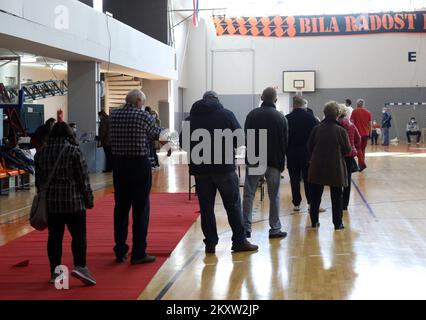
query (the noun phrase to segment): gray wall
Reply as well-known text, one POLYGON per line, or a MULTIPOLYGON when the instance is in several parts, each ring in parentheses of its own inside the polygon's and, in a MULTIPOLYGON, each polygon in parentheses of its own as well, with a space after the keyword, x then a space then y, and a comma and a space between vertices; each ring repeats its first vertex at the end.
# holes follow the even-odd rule
MULTIPOLYGON (((309 102, 309 107, 314 110, 315 115, 321 118, 323 117, 322 108, 327 101, 334 100, 342 103, 347 98, 351 99, 353 103, 352 105, 355 109, 357 99, 361 98, 365 100, 367 109, 371 112, 374 120, 381 124, 382 110, 386 102, 426 102, 426 88, 420 87, 418 88, 349 88, 327 89, 319 89, 314 93, 307 93, 303 95, 309 102)), ((406 124, 411 116, 415 116, 418 122, 420 128, 426 128, 426 106, 418 106, 414 108, 411 106, 394 106, 390 108, 393 119, 390 134, 392 139, 396 137, 401 140, 406 141, 405 132, 406 124)))
MULTIPOLYGON (((323 117, 322 109, 325 103, 331 100, 335 100, 343 103, 346 98, 350 98, 353 102, 353 107, 355 107, 357 98, 363 98, 366 102, 367 109, 371 112, 374 119, 381 124, 382 110, 386 102, 426 102, 426 88, 421 87, 417 88, 349 88, 327 89, 319 89, 313 93, 307 93, 303 95, 309 102, 309 106, 319 118, 323 117)), ((426 106, 392 106, 390 109, 393 119, 390 134, 392 139, 396 137, 400 140, 405 141, 406 139, 405 131, 408 120, 411 116, 415 116, 418 122, 420 128, 426 128, 426 106)), ((260 101, 259 95, 221 95, 220 99, 225 108, 232 110, 243 127, 247 115, 251 110, 259 105, 260 101)), ((176 122, 179 119, 184 119, 189 113, 178 113, 175 114, 176 122)), ((181 128, 177 124, 175 128, 181 128)))
MULTIPOLYGON (((244 127, 245 120, 249 112, 260 104, 260 95, 220 95, 219 97, 220 101, 225 108, 233 112, 241 126, 244 127)), ((175 112, 175 125, 176 131, 180 132, 181 128, 181 123, 188 115, 189 117, 189 112, 175 112)), ((189 106, 187 106, 190 111, 192 104, 189 106)))

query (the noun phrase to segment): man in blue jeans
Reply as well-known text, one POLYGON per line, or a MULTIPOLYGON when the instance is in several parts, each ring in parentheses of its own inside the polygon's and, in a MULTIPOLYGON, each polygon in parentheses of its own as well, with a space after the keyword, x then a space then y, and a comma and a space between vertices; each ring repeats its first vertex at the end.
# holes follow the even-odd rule
POLYGON ((392 117, 389 111, 388 112, 388 108, 384 108, 383 111, 382 123, 383 135, 383 146, 389 146, 389 130, 391 126, 391 123, 392 117))
MULTIPOLYGON (((258 164, 247 163, 243 202, 243 207, 244 223, 247 237, 251 237, 252 225, 252 211, 253 201, 259 180, 264 177, 266 178, 270 202, 269 221, 270 227, 269 234, 269 238, 283 238, 287 236, 286 232, 281 231, 281 225, 279 217, 280 200, 279 189, 280 191, 281 174, 284 170, 285 166, 285 158, 288 142, 288 131, 287 120, 285 116, 276 110, 277 93, 274 88, 269 87, 264 90, 262 96, 262 106, 253 110, 247 116, 245 124, 245 131, 250 130, 254 130, 257 132, 262 129, 266 130, 267 142, 267 164, 266 171, 262 174, 250 172, 250 168, 258 164)), ((259 143, 259 139, 257 139, 254 147, 257 156, 261 153, 259 143)), ((247 145, 247 150, 253 146, 247 145)))
POLYGON ((219 239, 218 236, 214 209, 217 190, 221 196, 233 234, 232 239, 232 248, 233 252, 246 251, 256 251, 259 247, 247 241, 242 220, 241 201, 239 189, 239 180, 235 170, 235 149, 239 146, 237 139, 231 139, 231 146, 223 142, 223 138, 218 136, 218 132, 238 132, 241 128, 234 114, 222 106, 216 93, 211 90, 204 94, 203 99, 194 103, 189 116, 183 124, 183 131, 181 137, 181 146, 190 154, 189 170, 191 175, 195 175, 196 186, 201 214, 201 225, 204 236, 205 253, 215 253, 215 249, 219 239), (218 143, 223 143, 219 146, 221 150, 217 148, 218 143), (202 138, 197 140, 195 137, 202 138))

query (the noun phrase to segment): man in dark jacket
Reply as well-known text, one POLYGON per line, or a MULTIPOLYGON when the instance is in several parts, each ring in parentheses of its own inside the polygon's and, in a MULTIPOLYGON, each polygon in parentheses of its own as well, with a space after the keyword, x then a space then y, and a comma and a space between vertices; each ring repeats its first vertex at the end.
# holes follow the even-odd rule
MULTIPOLYGON (((236 133, 241 128, 234 114, 222 106, 216 93, 210 90, 204 94, 203 99, 194 103, 189 116, 183 124, 183 132, 181 138, 181 144, 184 150, 188 151, 190 155, 190 161, 189 168, 190 174, 195 176, 196 186, 201 212, 201 225, 205 237, 204 241, 206 253, 215 253, 215 248, 218 242, 218 237, 214 210, 216 193, 220 192, 233 234, 232 239, 232 251, 256 251, 259 247, 247 241, 243 225, 239 187, 239 182, 234 161, 235 148, 239 146, 238 139, 231 138, 231 145, 224 143, 225 137, 216 135, 220 131, 227 130, 236 133), (217 147, 221 142, 221 152, 217 147), (198 141, 192 141, 195 137, 198 141)), ((242 136, 240 140, 242 146, 244 140, 242 136)))
POLYGON ((310 197, 309 192, 310 188, 308 182, 308 169, 309 165, 308 154, 306 145, 312 130, 318 123, 313 115, 305 110, 305 100, 299 96, 295 96, 293 99, 293 111, 286 116, 289 128, 289 139, 287 153, 287 166, 289 171, 292 195, 292 200, 294 207, 294 211, 299 211, 302 198, 300 191, 300 182, 303 178, 305 194, 308 204, 310 203, 310 197))
POLYGON ((390 131, 392 117, 388 109, 389 108, 383 108, 382 126, 383 132, 383 144, 384 146, 388 146, 389 144, 389 129, 390 131))
MULTIPOLYGON (((270 227, 269 234, 269 238, 283 238, 287 236, 286 232, 281 231, 281 225, 279 217, 280 199, 280 193, 279 195, 281 174, 284 170, 285 166, 285 157, 288 141, 288 136, 287 121, 284 115, 276 110, 277 93, 274 88, 269 87, 264 90, 261 98, 263 102, 260 108, 256 108, 249 113, 246 119, 245 126, 246 136, 249 137, 247 134, 248 130, 255 130, 257 136, 259 134, 259 130, 263 129, 267 130, 267 150, 265 155, 267 156, 267 166, 266 171, 262 174, 250 174, 250 167, 258 164, 247 163, 247 167, 244 190, 243 209, 244 222, 247 237, 251 237, 252 219, 252 211, 253 201, 259 180, 264 177, 266 178, 270 202, 269 219, 270 227)), ((247 150, 254 147, 257 155, 261 156, 259 145, 260 136, 254 141, 247 140, 247 150)))

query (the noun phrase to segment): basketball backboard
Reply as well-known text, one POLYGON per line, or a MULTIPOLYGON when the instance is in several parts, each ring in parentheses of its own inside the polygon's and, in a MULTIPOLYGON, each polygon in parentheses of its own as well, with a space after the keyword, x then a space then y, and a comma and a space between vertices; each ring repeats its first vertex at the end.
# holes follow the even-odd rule
POLYGON ((316 85, 315 84, 315 71, 283 71, 283 93, 296 92, 315 92, 316 85))

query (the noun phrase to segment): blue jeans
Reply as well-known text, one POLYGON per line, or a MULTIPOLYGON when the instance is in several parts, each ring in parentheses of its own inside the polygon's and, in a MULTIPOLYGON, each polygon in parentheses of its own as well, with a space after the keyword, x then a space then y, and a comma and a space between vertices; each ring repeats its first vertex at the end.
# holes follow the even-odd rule
MULTIPOLYGON (((279 191, 280 187, 281 171, 275 168, 268 167, 264 175, 267 183, 269 199, 270 199, 269 218, 270 229, 269 234, 271 235, 279 233, 281 229, 281 225, 279 217, 280 201, 279 191)), ((243 201, 243 206, 244 226, 247 232, 251 232, 253 199, 254 199, 259 180, 264 176, 262 175, 249 175, 246 173, 243 201)))
POLYGON ((389 128, 382 128, 383 132, 384 141, 383 144, 385 145, 389 145, 389 128))
POLYGON ((195 176, 196 186, 201 214, 201 225, 203 233, 205 237, 204 242, 207 245, 216 245, 218 242, 218 236, 214 209, 217 190, 220 193, 228 218, 229 223, 233 233, 232 240, 234 244, 243 244, 246 240, 243 224, 241 206, 241 201, 239 189, 239 179, 235 171, 227 173, 205 174, 195 176))

